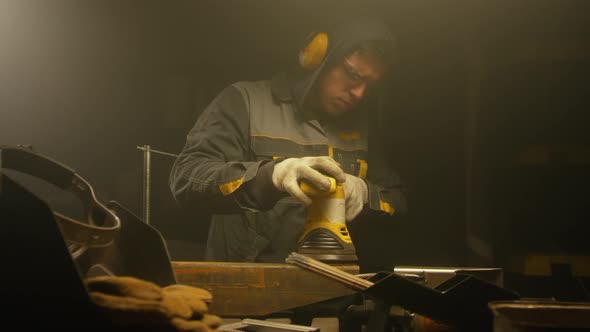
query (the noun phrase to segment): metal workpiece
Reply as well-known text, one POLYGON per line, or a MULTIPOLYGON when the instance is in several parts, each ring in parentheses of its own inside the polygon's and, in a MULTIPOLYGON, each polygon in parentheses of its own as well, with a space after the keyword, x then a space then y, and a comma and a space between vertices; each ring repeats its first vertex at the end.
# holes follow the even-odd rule
POLYGON ((529 299, 531 300, 513 301, 495 301, 490 303, 489 307, 494 316, 494 327, 493 332, 531 332, 554 331, 586 331, 590 330, 590 303, 584 302, 566 302, 529 299))
MULTIPOLYGON (((291 264, 257 263, 199 262, 186 262, 174 261, 172 265, 179 283, 205 288, 212 293, 214 299, 210 307, 210 311, 224 317, 258 317, 339 297, 356 293, 339 282, 300 268, 291 264)), ((339 269, 352 274, 358 274, 358 265, 341 265, 339 269)))
POLYGON ((398 266, 394 268, 394 273, 401 274, 412 274, 421 276, 425 284, 426 285, 433 288, 436 287, 455 275, 459 273, 472 275, 500 287, 504 285, 503 270, 500 268, 487 268, 465 267, 451 267, 407 266, 398 266))
POLYGON ((316 327, 285 323, 275 322, 270 321, 266 320, 250 319, 244 319, 236 323, 233 323, 220 326, 218 330, 222 332, 245 331, 268 332, 318 332, 321 330, 316 327))

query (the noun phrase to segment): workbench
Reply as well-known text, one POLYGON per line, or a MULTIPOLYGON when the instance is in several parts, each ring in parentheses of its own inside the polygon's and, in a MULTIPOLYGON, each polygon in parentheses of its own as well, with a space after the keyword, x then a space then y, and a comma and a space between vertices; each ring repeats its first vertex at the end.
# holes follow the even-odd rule
MULTIPOLYGON (((340 283, 323 276, 290 264, 206 262, 173 261, 172 264, 178 283, 195 286, 209 290, 213 296, 213 301, 210 307, 210 311, 224 317, 245 317, 262 316, 335 298, 356 293, 340 283)), ((354 265, 337 266, 344 271, 353 274, 358 274, 358 266, 354 265)))
MULTIPOLYGON (((205 262, 173 261, 172 264, 178 283, 191 285, 209 290, 213 295, 213 302, 210 307, 210 311, 224 317, 260 317, 311 305, 332 299, 341 298, 357 293, 339 282, 317 273, 304 269, 292 264, 205 262)), ((398 267, 393 272, 400 273, 418 275, 426 286, 433 288, 441 284, 459 272, 465 272, 502 287, 503 279, 502 269, 493 268, 437 267, 398 267)), ((358 274, 359 270, 357 265, 333 265, 341 270, 353 274, 358 274)))

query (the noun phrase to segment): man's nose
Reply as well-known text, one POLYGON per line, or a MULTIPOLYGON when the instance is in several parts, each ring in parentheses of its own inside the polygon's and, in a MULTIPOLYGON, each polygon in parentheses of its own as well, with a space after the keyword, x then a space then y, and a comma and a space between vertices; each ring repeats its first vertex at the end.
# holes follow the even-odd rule
POLYGON ((366 89, 367 85, 366 82, 362 82, 361 84, 356 85, 351 88, 350 92, 353 97, 358 100, 362 99, 366 93, 366 89))

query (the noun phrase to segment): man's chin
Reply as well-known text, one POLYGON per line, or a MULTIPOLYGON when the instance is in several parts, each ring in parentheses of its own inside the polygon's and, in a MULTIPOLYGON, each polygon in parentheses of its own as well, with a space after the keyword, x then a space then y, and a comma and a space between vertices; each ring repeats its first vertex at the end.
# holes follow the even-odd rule
POLYGON ((326 108, 325 113, 331 116, 337 116, 342 115, 342 114, 347 112, 350 108, 351 107, 333 107, 328 109, 327 110, 326 108))

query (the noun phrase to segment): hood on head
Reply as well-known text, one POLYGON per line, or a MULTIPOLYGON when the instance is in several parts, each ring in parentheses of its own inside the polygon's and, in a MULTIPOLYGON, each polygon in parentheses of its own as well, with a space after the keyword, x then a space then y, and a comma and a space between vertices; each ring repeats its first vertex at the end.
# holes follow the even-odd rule
POLYGON ((299 107, 303 105, 309 93, 321 72, 326 68, 327 64, 331 63, 334 59, 338 59, 346 54, 356 45, 361 42, 366 41, 382 40, 391 43, 391 47, 395 46, 395 40, 393 35, 388 26, 383 22, 375 18, 367 17, 356 17, 358 18, 349 19, 335 25, 326 31, 328 36, 328 47, 324 58, 317 68, 311 71, 307 71, 303 69, 299 69, 299 73, 295 77, 293 84, 293 94, 296 102, 299 107))

